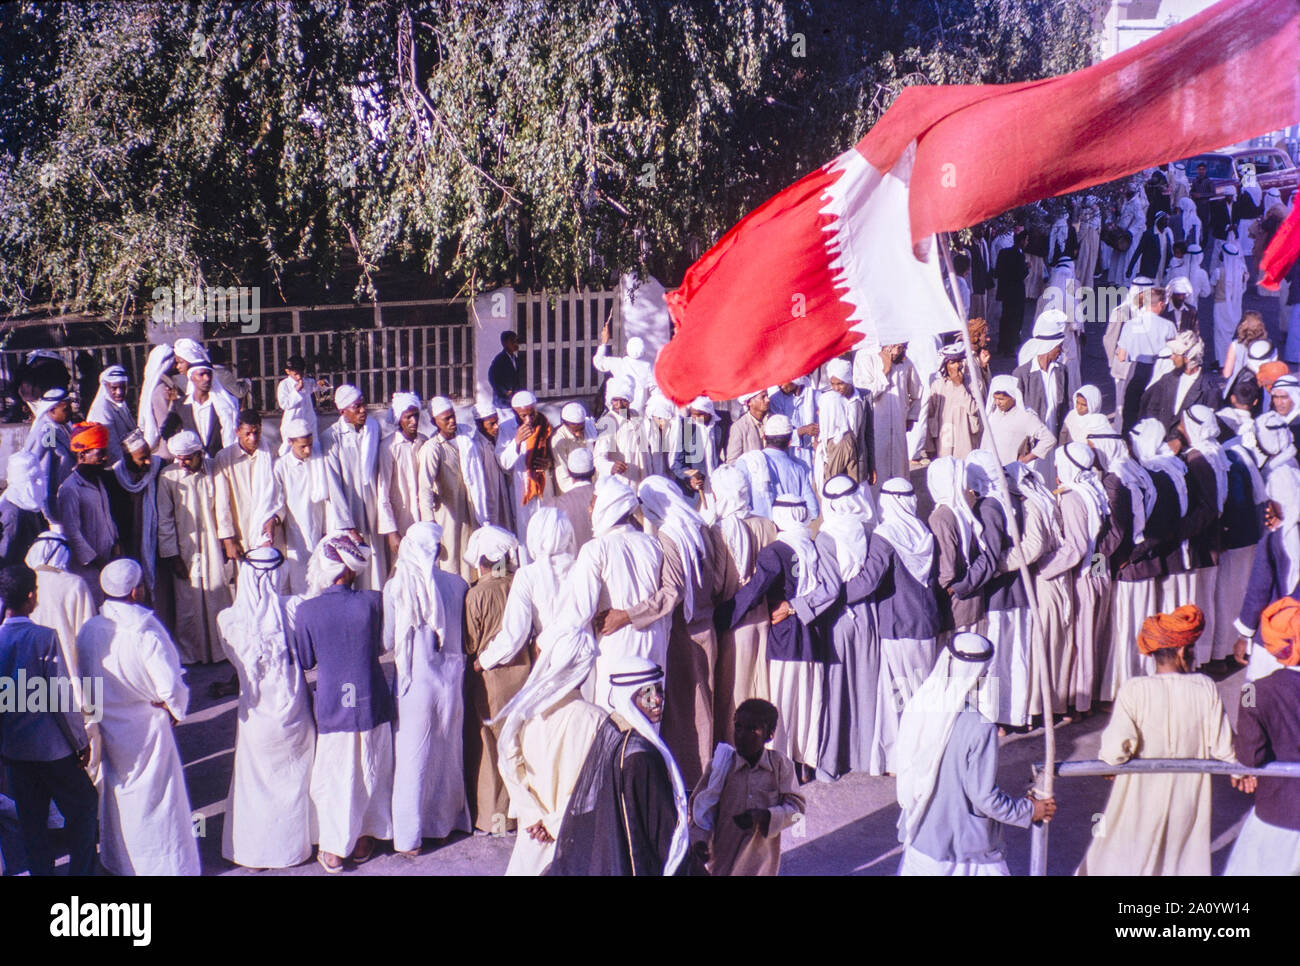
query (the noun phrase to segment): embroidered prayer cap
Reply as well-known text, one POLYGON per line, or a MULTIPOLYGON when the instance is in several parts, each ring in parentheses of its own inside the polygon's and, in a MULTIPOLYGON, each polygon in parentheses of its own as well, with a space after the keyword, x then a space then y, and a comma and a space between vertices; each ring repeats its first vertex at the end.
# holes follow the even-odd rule
POLYGON ((112 598, 127 598, 135 588, 140 585, 143 579, 143 571, 139 563, 128 558, 120 558, 105 565, 100 576, 100 585, 106 595, 112 598))
POLYGON ((1179 607, 1171 613, 1159 613, 1144 620, 1138 636, 1138 647, 1141 654, 1148 655, 1165 648, 1179 648, 1194 644, 1201 634, 1205 625, 1205 618, 1200 608, 1193 604, 1187 604, 1179 607))
POLYGON ((1300 602, 1289 596, 1270 603, 1262 612, 1260 620, 1260 633, 1266 649, 1284 667, 1294 667, 1300 664, 1300 602))
POLYGON ((203 448, 200 440, 196 433, 190 430, 182 430, 167 440, 168 449, 175 457, 185 457, 199 451, 203 448))
POLYGON ((108 431, 106 427, 98 423, 87 422, 78 424, 73 428, 71 438, 71 451, 77 453, 97 450, 106 448, 108 444, 108 431))
POLYGON ((142 431, 137 428, 133 430, 122 439, 121 444, 124 450, 135 452, 138 451, 146 451, 150 449, 148 442, 142 431))

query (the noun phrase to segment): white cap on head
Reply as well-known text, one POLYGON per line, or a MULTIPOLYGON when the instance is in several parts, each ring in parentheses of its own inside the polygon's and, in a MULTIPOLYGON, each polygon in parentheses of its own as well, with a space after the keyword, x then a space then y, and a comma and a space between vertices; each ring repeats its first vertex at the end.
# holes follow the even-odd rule
POLYGON ((432 416, 437 417, 445 414, 454 410, 454 406, 449 398, 442 396, 437 396, 430 400, 429 407, 432 416))
POLYGON ((583 445, 570 452, 566 460, 566 465, 570 473, 576 476, 586 476, 594 472, 594 460, 591 451, 583 445))
POLYGON ((100 585, 106 595, 112 598, 126 598, 143 581, 143 571, 139 563, 128 558, 120 558, 107 564, 101 572, 100 585))
POLYGON ((1181 294, 1185 296, 1190 296, 1194 294, 1194 289, 1189 279, 1184 276, 1176 276, 1169 284, 1168 291, 1173 294, 1181 294))
POLYGON ((635 396, 635 387, 633 381, 625 375, 612 377, 607 383, 605 389, 605 398, 608 405, 613 399, 622 399, 630 403, 635 396))
POLYGON ((747 405, 749 401, 759 395, 767 392, 767 387, 761 387, 757 389, 746 393, 744 393, 737 397, 739 402, 743 405, 747 405))
POLYGON ((537 405, 537 398, 533 393, 527 390, 520 390, 513 395, 510 402, 511 407, 516 409, 529 407, 537 405))
POLYGON ((353 405, 362 399, 362 394, 358 388, 349 384, 340 385, 335 391, 334 396, 334 401, 336 408, 340 411, 353 405))
POLYGON ((312 429, 306 421, 300 418, 295 417, 285 421, 282 427, 282 435, 287 440, 297 439, 313 435, 312 429))
POLYGON ((474 415, 477 420, 482 420, 497 416, 497 411, 495 406, 490 402, 480 402, 475 405, 474 410, 474 415))
POLYGON ((780 414, 773 414, 766 417, 763 426, 763 434, 768 437, 790 436, 794 430, 788 417, 780 414))
POLYGON ((192 365, 205 364, 210 362, 209 356, 201 344, 195 340, 187 338, 176 339, 173 345, 175 356, 192 365))
POLYGON ((412 408, 419 410, 421 403, 419 395, 412 392, 398 392, 393 395, 391 409, 394 419, 400 419, 402 415, 412 408))
POLYGON ((833 378, 845 383, 851 383, 852 375, 852 364, 846 359, 836 358, 829 361, 826 365, 826 372, 828 379, 833 378))
POLYGON ((707 414, 711 419, 716 417, 716 411, 713 402, 708 397, 700 396, 691 402, 688 407, 689 411, 707 414))
POLYGON ((626 341, 626 354, 629 358, 641 360, 645 352, 645 344, 643 339, 634 335, 626 341))
POLYGON ((175 457, 185 457, 199 451, 203 448, 200 440, 196 433, 190 430, 183 430, 167 440, 168 449, 175 457))
POLYGON ((577 425, 585 424, 588 414, 582 405, 576 401, 565 404, 561 411, 561 420, 566 423, 577 425))

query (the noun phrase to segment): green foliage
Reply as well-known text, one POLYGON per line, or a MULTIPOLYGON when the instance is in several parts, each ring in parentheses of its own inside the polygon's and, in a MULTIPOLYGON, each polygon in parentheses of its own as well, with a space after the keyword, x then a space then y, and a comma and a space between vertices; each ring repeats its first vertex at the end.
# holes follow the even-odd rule
POLYGON ((124 317, 147 306, 153 286, 186 283, 281 285, 306 274, 322 294, 361 274, 354 296, 376 296, 381 268, 427 271, 443 294, 507 284, 530 287, 605 286, 626 266, 672 279, 753 205, 854 142, 907 84, 1022 81, 1075 69, 1090 62, 1095 0, 821 0, 715 0, 708 4, 646 0, 438 0, 424 2, 315 0, 309 3, 190 3, 8 4, 0 12, 0 305, 12 313, 38 305, 124 317))

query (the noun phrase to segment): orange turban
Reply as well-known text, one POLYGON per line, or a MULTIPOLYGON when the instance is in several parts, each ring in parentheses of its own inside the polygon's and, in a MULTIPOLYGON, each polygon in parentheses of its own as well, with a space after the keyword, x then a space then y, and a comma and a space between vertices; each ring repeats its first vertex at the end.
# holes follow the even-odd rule
POLYGON ((109 439, 108 431, 105 426, 97 423, 88 422, 78 424, 72 429, 71 450, 75 453, 107 448, 109 439))
POLYGON ((1262 611, 1260 622, 1260 633, 1266 648, 1283 666, 1293 667, 1300 663, 1300 602, 1293 598, 1285 597, 1272 603, 1262 611))
POLYGON ((970 338, 973 346, 983 335, 987 334, 988 325, 985 319, 981 318, 974 318, 969 321, 967 327, 970 338))
POLYGON ((1144 621, 1138 636, 1138 647, 1141 654, 1148 655, 1165 648, 1180 648, 1195 643, 1204 629, 1205 621, 1203 613, 1197 606, 1189 604, 1178 607, 1172 614, 1160 613, 1144 621))
POLYGON ((1262 364, 1258 371, 1258 382, 1265 391, 1270 391, 1274 382, 1291 372, 1286 362, 1275 361, 1262 364))

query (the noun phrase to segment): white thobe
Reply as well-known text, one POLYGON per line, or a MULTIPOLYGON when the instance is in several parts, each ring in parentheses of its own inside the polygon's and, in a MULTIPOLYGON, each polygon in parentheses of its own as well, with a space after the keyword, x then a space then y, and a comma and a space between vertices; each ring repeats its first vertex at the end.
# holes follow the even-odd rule
POLYGON ((290 452, 276 462, 273 470, 276 492, 276 504, 272 510, 281 521, 285 558, 282 593, 295 595, 305 593, 307 569, 311 554, 326 532, 328 496, 328 484, 323 487, 321 500, 313 497, 313 461, 317 462, 316 472, 324 475, 323 457, 317 453, 307 460, 301 460, 290 452))
POLYGON ((381 443, 379 461, 379 532, 384 535, 392 533, 403 535, 411 525, 419 520, 418 455, 427 440, 425 435, 417 433, 414 440, 408 439, 400 430, 381 443))
POLYGON ((500 423, 495 451, 498 465, 508 475, 512 509, 515 520, 515 532, 522 545, 526 540, 527 526, 532 514, 554 494, 553 473, 546 472, 542 493, 524 504, 523 499, 528 482, 526 441, 519 443, 515 441, 518 425, 516 418, 512 416, 500 423))
POLYGON ((593 367, 598 371, 606 373, 614 378, 625 377, 633 383, 634 398, 630 402, 631 408, 639 414, 644 414, 646 399, 657 385, 654 376, 652 361, 609 355, 609 345, 600 345, 592 359, 593 367))
MULTIPOLYGON (((556 569, 566 572, 550 559, 530 562, 515 573, 501 618, 501 625, 496 635, 478 655, 479 664, 486 670, 510 662, 528 642, 540 634, 547 619, 555 618, 562 588, 562 581, 556 577, 556 569)), ((570 568, 573 558, 568 558, 570 568)))
POLYGON ((199 875, 200 862, 192 824, 192 811, 171 721, 186 716, 189 694, 183 680, 176 647, 159 621, 144 607, 111 599, 104 604, 100 615, 86 622, 77 640, 80 672, 103 681, 101 732, 104 746, 103 789, 100 799, 100 861, 115 875, 199 875))
POLYGON ((378 453, 382 443, 377 422, 372 418, 366 418, 365 435, 341 417, 323 435, 327 470, 332 476, 327 524, 331 531, 355 529, 372 550, 368 568, 357 577, 356 589, 380 589, 388 572, 387 546, 379 537, 379 488, 378 453), (373 457, 369 457, 365 437, 374 433, 373 457))

